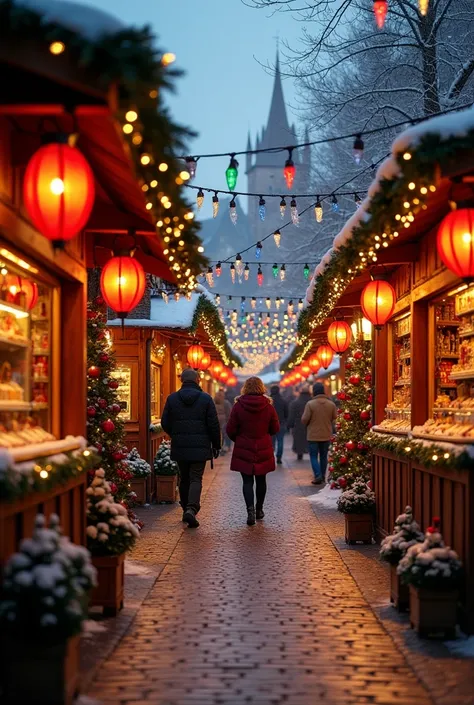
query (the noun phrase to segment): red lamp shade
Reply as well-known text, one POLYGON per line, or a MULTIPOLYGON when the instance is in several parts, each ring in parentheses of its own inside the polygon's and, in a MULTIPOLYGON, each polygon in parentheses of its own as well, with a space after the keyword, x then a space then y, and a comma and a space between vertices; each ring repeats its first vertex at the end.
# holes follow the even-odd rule
POLYGON ((206 371, 209 367, 211 363, 211 359, 210 354, 204 351, 204 353, 200 361, 199 369, 203 371, 206 371))
POLYGON ((301 374, 299 371, 295 370, 292 375, 294 383, 301 381, 303 379, 301 374))
POLYGON ((321 365, 325 370, 329 367, 333 359, 334 353, 332 349, 329 345, 320 345, 316 353, 316 354, 321 365))
POLYGON ((437 244, 438 252, 444 264, 458 276, 470 282, 474 279, 474 209, 464 208, 450 212, 442 221, 437 234, 437 244))
POLYGON ((333 351, 340 354, 347 350, 351 342, 352 334, 350 326, 344 321, 338 321, 336 320, 329 326, 327 335, 329 344, 333 351))
POLYGON ((221 371, 225 368, 222 362, 217 360, 213 360, 215 361, 211 361, 210 371, 212 375, 215 379, 218 379, 221 371))
POLYGON ((228 368, 225 367, 224 366, 219 375, 219 381, 226 383, 227 381, 230 377, 232 373, 231 372, 228 368))
POLYGON ((313 353, 309 358, 308 361, 308 365, 310 366, 311 370, 314 374, 318 372, 321 366, 321 363, 317 355, 317 353, 313 353))
POLYGON ((283 171, 284 176, 287 186, 288 190, 291 190, 294 181, 296 170, 293 160, 290 158, 286 160, 285 165, 283 171))
POLYGON ((300 369, 300 372, 304 378, 308 378, 311 374, 312 371, 310 366, 309 366, 308 362, 303 362, 300 366, 299 371, 300 369))
POLYGON ((227 386, 233 387, 236 386, 238 381, 235 375, 232 374, 228 379, 227 382, 227 386))
POLYGON ((363 290, 361 296, 361 305, 364 315, 376 328, 380 329, 390 318, 393 312, 396 301, 396 294, 392 286, 387 282, 383 280, 375 280, 368 283, 363 290))
POLYGON ((23 306, 29 311, 33 309, 37 302, 38 298, 38 287, 36 283, 30 280, 14 274, 11 274, 7 276, 6 282, 8 290, 8 294, 12 302, 18 305, 23 306))
POLYGON ((146 276, 142 265, 133 257, 129 255, 120 255, 113 257, 107 262, 102 270, 100 283, 102 295, 109 307, 116 312, 119 318, 124 319, 130 311, 134 309, 142 299, 146 284, 146 276))
POLYGON ((204 349, 200 345, 196 344, 188 348, 187 355, 187 360, 189 365, 195 370, 201 369, 200 365, 203 357, 204 357, 205 353, 204 349))
POLYGON ((26 169, 23 187, 24 202, 30 218, 36 229, 57 247, 63 246, 65 241, 72 239, 84 228, 89 218, 94 202, 95 190, 93 173, 88 163, 80 151, 65 142, 55 141, 40 147, 31 158, 26 169))
POLYGON ((385 22, 386 17, 388 10, 388 0, 374 0, 373 9, 375 17, 376 24, 379 29, 383 29, 385 22))

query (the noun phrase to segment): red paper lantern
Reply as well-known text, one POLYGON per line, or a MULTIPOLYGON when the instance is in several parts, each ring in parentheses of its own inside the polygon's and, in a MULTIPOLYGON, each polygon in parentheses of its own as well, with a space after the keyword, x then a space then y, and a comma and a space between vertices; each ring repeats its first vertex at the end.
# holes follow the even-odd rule
POLYGON ((230 387, 233 387, 237 385, 238 381, 235 375, 232 374, 228 379, 226 384, 230 387))
POLYGON ((220 361, 212 361, 211 363, 210 370, 211 374, 217 379, 219 379, 219 376, 224 367, 223 363, 220 361))
POLYGON ((80 151, 67 143, 67 135, 55 136, 53 141, 40 147, 31 158, 26 169, 23 187, 23 198, 29 216, 33 224, 39 232, 52 242, 55 247, 62 247, 64 243, 77 235, 85 226, 88 220, 93 206, 95 194, 94 177, 89 164, 80 151))
POLYGON ((446 267, 469 283, 474 280, 474 209, 462 208, 450 213, 444 218, 438 230, 437 239, 437 250, 446 267))
POLYGON ((19 275, 9 274, 6 279, 7 288, 12 302, 20 306, 24 306, 29 311, 33 309, 37 302, 38 298, 38 287, 36 283, 19 275))
POLYGON ((316 353, 316 354, 321 365, 325 370, 329 367, 333 359, 334 354, 332 348, 328 345, 320 345, 316 353))
POLYGON ((117 313, 117 316, 123 320, 131 310, 135 308, 141 300, 145 291, 146 277, 143 267, 132 255, 116 255, 108 261, 102 270, 100 284, 102 294, 108 306, 117 313))
POLYGON ((379 330, 391 317, 395 306, 396 298, 396 294, 391 284, 383 280, 373 280, 366 285, 361 294, 361 306, 365 317, 379 330))
POLYGON ((350 326, 344 321, 340 321, 336 320, 329 326, 327 334, 329 344, 333 351, 340 354, 346 351, 351 342, 352 334, 350 326))
POLYGON ((204 353, 201 359, 199 369, 203 371, 207 370, 211 364, 211 358, 209 354, 205 350, 204 353))
POLYGON ((187 355, 187 360, 189 365, 195 370, 201 369, 200 365, 201 361, 205 354, 205 352, 201 345, 195 344, 188 348, 187 355))
POLYGON ((225 384, 231 375, 232 374, 230 370, 226 367, 224 367, 220 373, 219 376, 219 381, 223 382, 225 384))
POLYGON ((308 364, 313 374, 316 374, 319 370, 321 366, 321 363, 317 355, 317 353, 313 353, 308 359, 308 364))
POLYGON ((374 0, 373 8, 375 19, 378 29, 383 29, 385 22, 386 17, 388 10, 388 0, 374 0))
POLYGON ((299 367, 301 373, 304 378, 308 378, 310 376, 312 371, 310 366, 309 366, 308 362, 304 362, 300 365, 300 369, 299 367))

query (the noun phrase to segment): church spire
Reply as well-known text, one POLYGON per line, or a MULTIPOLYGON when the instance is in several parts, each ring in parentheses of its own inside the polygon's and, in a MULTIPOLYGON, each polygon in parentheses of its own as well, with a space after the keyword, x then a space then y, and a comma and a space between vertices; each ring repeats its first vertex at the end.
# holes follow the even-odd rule
MULTIPOLYGON (((295 138, 289 125, 283 93, 282 82, 281 77, 279 52, 277 48, 272 96, 268 120, 262 136, 260 148, 269 148, 284 145, 291 145, 295 138)), ((263 154, 257 155, 256 165, 273 165, 281 162, 281 155, 263 154)))

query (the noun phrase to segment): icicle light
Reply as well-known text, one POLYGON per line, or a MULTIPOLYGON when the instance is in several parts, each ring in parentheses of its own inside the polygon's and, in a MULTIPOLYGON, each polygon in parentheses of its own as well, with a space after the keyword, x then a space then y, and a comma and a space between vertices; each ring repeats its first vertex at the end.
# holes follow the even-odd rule
POLYGON ((199 210, 201 209, 204 202, 204 191, 203 193, 202 189, 199 189, 197 194, 196 201, 198 209, 199 210))
POLYGON ((259 202, 259 216, 261 221, 265 221, 266 211, 266 203, 263 197, 260 197, 259 202))
POLYGON ((323 209, 322 204, 318 196, 317 201, 314 210, 315 214, 315 218, 317 223, 321 223, 323 219, 323 209))
POLYGON ((219 210, 219 200, 217 192, 215 192, 215 194, 212 198, 212 202, 213 218, 216 218, 218 214, 219 210))
POLYGON ((298 226, 299 224, 299 217, 297 203, 294 197, 291 201, 290 206, 291 218, 293 225, 298 226))
POLYGON ((231 222, 235 225, 236 225, 238 216, 237 215, 236 203, 233 197, 229 205, 229 210, 231 222))
POLYGON ((215 273, 217 277, 220 277, 222 272, 222 266, 220 260, 216 265, 215 269, 215 273))
POLYGON ((286 201, 284 197, 281 198, 279 209, 280 207, 280 215, 282 219, 284 218, 287 206, 286 201))

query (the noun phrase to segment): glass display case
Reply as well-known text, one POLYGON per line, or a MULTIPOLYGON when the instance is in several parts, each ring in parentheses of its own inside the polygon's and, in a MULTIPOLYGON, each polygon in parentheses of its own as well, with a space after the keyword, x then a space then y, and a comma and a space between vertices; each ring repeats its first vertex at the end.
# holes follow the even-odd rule
POLYGON ((121 410, 118 415, 123 421, 127 421, 131 419, 131 384, 132 370, 131 365, 122 364, 118 365, 116 369, 111 373, 111 377, 117 381, 119 385, 117 389, 118 401, 121 407, 121 410))

